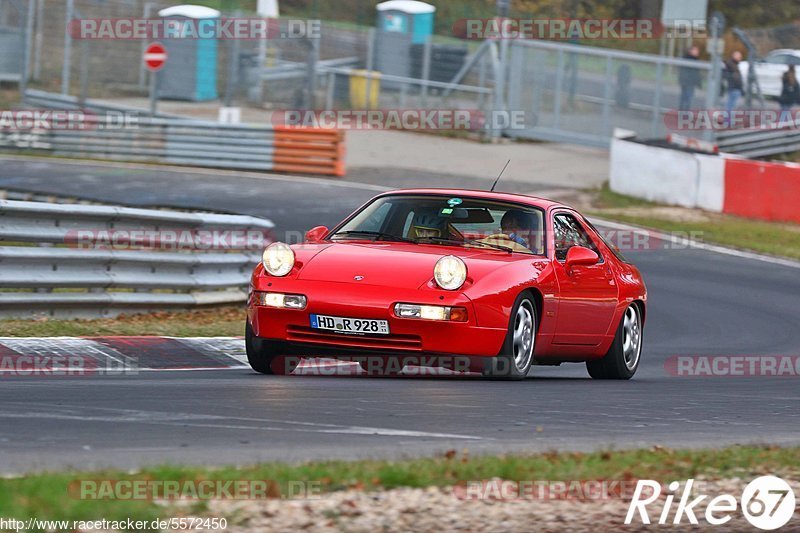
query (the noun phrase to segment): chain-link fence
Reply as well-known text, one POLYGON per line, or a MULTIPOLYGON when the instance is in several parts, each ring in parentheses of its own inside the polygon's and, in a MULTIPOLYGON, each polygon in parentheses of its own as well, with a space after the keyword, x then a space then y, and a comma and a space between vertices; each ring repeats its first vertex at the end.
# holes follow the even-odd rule
MULTIPOLYGON (((570 43, 535 39, 462 40, 436 35, 421 39, 411 34, 376 29, 373 4, 370 26, 332 21, 312 21, 283 18, 269 39, 217 37, 211 61, 216 73, 210 106, 241 106, 255 110, 416 109, 472 110, 484 112, 521 112, 524 122, 491 130, 518 137, 606 145, 615 127, 629 129, 647 137, 664 137, 667 132, 666 115, 676 109, 713 108, 718 96, 710 63, 570 43), (310 37, 308 32, 295 35, 286 29, 295 24, 318 24, 310 37)), ((109 100, 131 105, 130 98, 146 102, 150 77, 141 60, 149 39, 76 38, 70 24, 77 20, 145 20, 159 17, 159 12, 176 2, 163 0, 30 0, 35 19, 30 41, 32 74, 35 88, 87 98, 109 100)), ((0 0, 1 26, 23 28, 24 15, 13 7, 22 0, 0 0)), ((254 17, 252 13, 227 12, 221 15, 223 19, 254 17)), ((175 76, 169 65, 158 77, 175 76)), ((23 55, 11 47, 5 57, 23 55)), ((216 109, 206 110, 205 117, 215 116, 216 109)), ((171 65, 182 61, 176 53, 171 65)), ((476 16, 474 10, 459 15, 476 16)))
POLYGON ((631 130, 643 136, 666 137, 669 114, 675 110, 707 108, 713 105, 714 90, 708 91, 708 80, 712 65, 708 62, 667 58, 660 56, 533 40, 520 40, 510 43, 508 105, 510 109, 524 110, 530 120, 524 129, 508 131, 511 135, 536 139, 570 141, 605 146, 616 127, 631 130))
POLYGON ((748 28, 743 30, 755 47, 760 56, 765 56, 770 52, 777 49, 800 49, 800 21, 795 21, 790 23, 778 26, 757 28, 748 28))
MULTIPOLYGON (((342 108, 388 106, 434 107, 445 105, 480 109, 488 104, 494 75, 485 60, 476 64, 474 69, 461 73, 469 55, 480 44, 460 42, 454 39, 432 38, 423 43, 411 41, 410 36, 377 31, 371 28, 333 22, 319 22, 317 37, 312 39, 286 31, 288 25, 310 22, 282 19, 278 30, 267 41, 250 38, 219 39, 216 48, 216 88, 221 100, 228 105, 247 105, 268 109, 333 107, 342 108), (460 72, 459 83, 451 87, 446 85, 460 72), (374 91, 376 97, 366 97, 374 91)), ((81 39, 74 37, 74 21, 84 19, 107 20, 138 20, 153 19, 175 2, 136 0, 32 0, 36 5, 37 19, 32 47, 34 53, 33 76, 36 88, 89 98, 146 97, 149 86, 149 75, 141 59, 148 41, 109 38, 81 39)), ((231 12, 222 14, 223 19, 237 19, 255 15, 231 12)))
POLYGON ((20 0, 0 0, 0 82, 19 82, 24 65, 27 36, 27 4, 20 0))

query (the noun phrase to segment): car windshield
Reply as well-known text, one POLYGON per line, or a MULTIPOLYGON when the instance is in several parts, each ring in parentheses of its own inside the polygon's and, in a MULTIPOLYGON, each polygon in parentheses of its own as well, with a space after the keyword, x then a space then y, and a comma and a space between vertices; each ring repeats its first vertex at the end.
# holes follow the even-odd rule
POLYGON ((516 252, 540 255, 544 253, 543 224, 543 211, 538 208, 516 204, 466 197, 393 195, 379 198, 366 206, 330 236, 334 241, 351 240, 392 241, 461 246, 479 247, 507 252, 516 252))

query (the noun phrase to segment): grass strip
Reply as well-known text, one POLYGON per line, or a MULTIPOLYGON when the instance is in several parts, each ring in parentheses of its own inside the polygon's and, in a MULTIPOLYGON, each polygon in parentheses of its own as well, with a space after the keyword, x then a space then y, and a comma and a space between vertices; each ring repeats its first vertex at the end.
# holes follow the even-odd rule
POLYGON ((293 482, 314 482, 322 493, 347 489, 382 490, 403 487, 458 486, 468 482, 499 478, 514 481, 634 480, 653 479, 664 482, 702 477, 709 479, 741 478, 746 480, 762 474, 796 472, 800 461, 800 448, 785 448, 773 446, 734 446, 721 449, 675 450, 661 448, 587 453, 544 453, 529 455, 471 456, 466 452, 449 452, 440 457, 393 461, 329 461, 298 464, 268 463, 240 468, 232 467, 213 468, 182 466, 160 466, 133 472, 114 471, 42 473, 16 478, 0 479, 0 516, 24 519, 31 517, 55 520, 121 520, 125 519, 150 520, 159 517, 202 515, 207 503, 201 500, 188 505, 161 504, 148 500, 81 500, 73 487, 81 480, 175 480, 180 482, 206 480, 265 480, 277 489, 269 496, 280 497, 293 482))

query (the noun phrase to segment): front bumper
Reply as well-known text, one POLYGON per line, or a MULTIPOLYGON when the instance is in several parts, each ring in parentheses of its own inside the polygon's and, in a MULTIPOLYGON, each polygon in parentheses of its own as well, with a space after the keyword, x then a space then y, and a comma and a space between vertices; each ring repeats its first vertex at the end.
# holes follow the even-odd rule
POLYGON ((319 281, 303 281, 269 278, 270 286, 257 286, 256 290, 306 295, 308 302, 304 310, 281 309, 254 305, 251 300, 248 306, 248 318, 256 336, 280 342, 303 351, 308 350, 304 355, 327 355, 338 352, 342 355, 367 352, 390 355, 396 353, 464 355, 473 356, 493 356, 498 355, 506 334, 506 329, 480 327, 476 320, 476 312, 472 301, 460 292, 388 288, 382 286, 349 284, 319 281), (351 335, 310 328, 310 314, 318 314, 352 318, 388 320, 390 335, 351 335), (468 322, 441 321, 399 318, 394 315, 393 306, 398 302, 467 308, 468 322))

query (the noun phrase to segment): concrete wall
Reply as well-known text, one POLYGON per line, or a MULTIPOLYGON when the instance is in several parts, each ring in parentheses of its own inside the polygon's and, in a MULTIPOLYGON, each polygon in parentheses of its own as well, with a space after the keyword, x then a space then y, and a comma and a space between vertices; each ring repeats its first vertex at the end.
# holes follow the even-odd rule
POLYGON ((690 153, 673 149, 646 145, 615 137, 611 145, 610 170, 610 188, 615 192, 665 204, 699 208, 755 219, 800 223, 800 164, 754 161, 728 154, 716 156, 690 153))
POLYGON ((724 197, 724 170, 725 160, 719 156, 702 155, 637 143, 622 139, 613 139, 611 146, 610 169, 610 188, 616 192, 656 202, 687 207, 699 207, 713 211, 722 211, 724 197))

